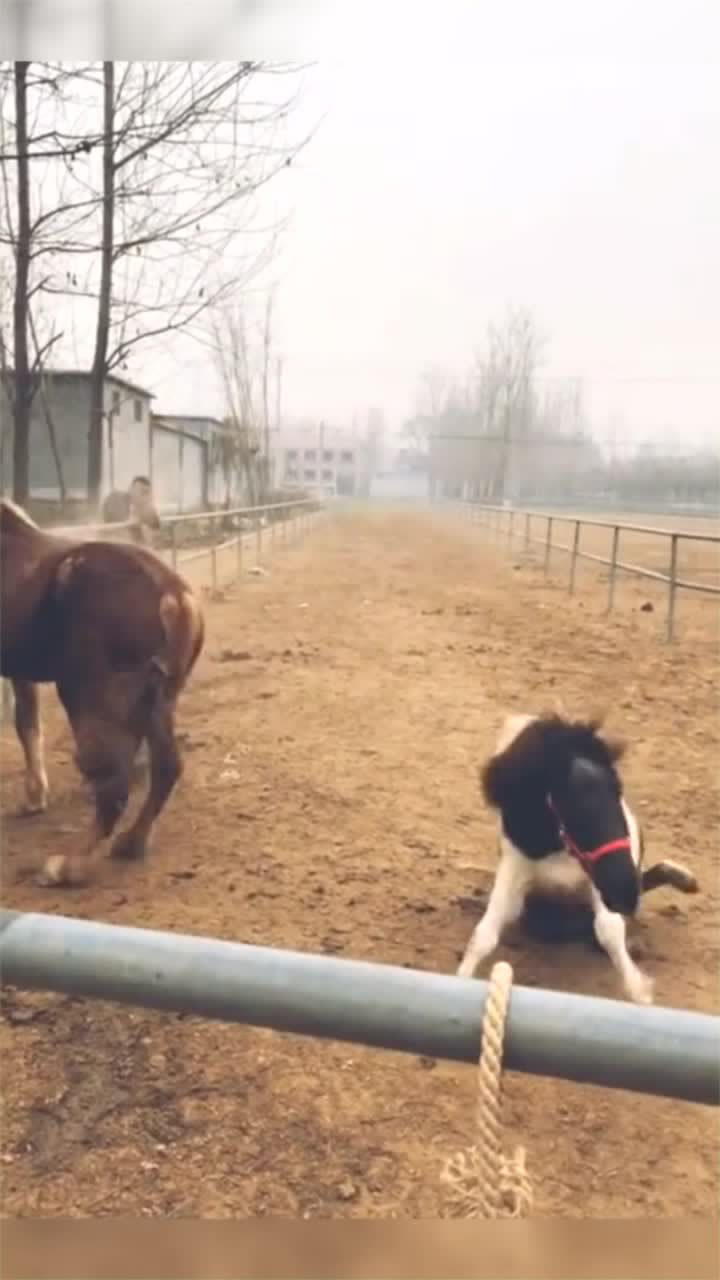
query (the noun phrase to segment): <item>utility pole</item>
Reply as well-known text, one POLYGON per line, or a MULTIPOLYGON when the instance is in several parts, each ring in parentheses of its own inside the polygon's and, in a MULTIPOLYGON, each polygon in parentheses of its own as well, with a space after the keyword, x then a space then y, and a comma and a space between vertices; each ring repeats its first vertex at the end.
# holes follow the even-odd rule
MULTIPOLYGON (((283 362, 282 356, 277 356, 275 363, 275 392, 276 396, 275 405, 275 422, 274 426, 277 444, 276 448, 281 447, 281 440, 282 436, 281 425, 281 408, 282 386, 283 362)), ((274 466, 271 459, 269 463, 274 473, 274 466)), ((275 484, 275 479, 273 474, 272 480, 273 488, 275 484)))

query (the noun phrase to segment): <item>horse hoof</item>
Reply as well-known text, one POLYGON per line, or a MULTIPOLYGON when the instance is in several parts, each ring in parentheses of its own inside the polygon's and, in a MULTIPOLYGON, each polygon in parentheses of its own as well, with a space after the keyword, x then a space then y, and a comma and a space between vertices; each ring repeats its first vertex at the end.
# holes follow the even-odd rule
POLYGON ((27 801, 18 808, 18 816, 28 818, 47 811, 47 799, 36 802, 31 802, 27 801))
POLYGON ((146 854, 146 840, 130 830, 121 834, 114 840, 110 850, 110 858, 126 860, 141 860, 146 854))
POLYGON ((84 884, 87 878, 85 870, 80 871, 66 855, 53 855, 48 858, 42 871, 37 878, 37 883, 42 887, 76 887, 84 884))

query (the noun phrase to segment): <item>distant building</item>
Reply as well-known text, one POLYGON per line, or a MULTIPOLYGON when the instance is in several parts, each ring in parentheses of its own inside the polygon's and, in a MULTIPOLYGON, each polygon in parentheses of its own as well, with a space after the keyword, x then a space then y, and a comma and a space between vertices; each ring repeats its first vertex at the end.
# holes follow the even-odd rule
MULTIPOLYGON (((90 374, 79 370, 48 370, 43 376, 41 388, 33 399, 30 423, 30 496, 40 502, 60 500, 60 490, 47 416, 53 427, 67 495, 70 499, 84 501, 87 497, 87 466, 90 407, 90 374)), ((114 489, 127 489, 135 475, 150 475, 152 392, 112 373, 105 379, 101 497, 114 489)), ((6 494, 13 489, 13 416, 9 380, 12 374, 3 375, 0 396, 0 487, 6 494)))
POLYGON ((382 465, 376 470, 371 479, 370 492, 371 497, 381 499, 425 499, 429 497, 430 491, 429 460, 427 453, 411 446, 402 446, 391 456, 382 460, 382 465))
POLYGON ((194 420, 153 414, 151 418, 151 440, 150 473, 154 504, 161 515, 205 509, 208 505, 209 449, 208 439, 202 431, 189 429, 183 425, 194 420))
POLYGON ((272 447, 273 479, 277 487, 287 489, 297 488, 330 495, 349 496, 368 496, 370 480, 370 462, 367 444, 354 433, 346 429, 322 425, 309 424, 283 428, 277 435, 272 447))
MULTIPOLYGON (((231 501, 243 500, 238 476, 225 477, 220 463, 220 450, 214 446, 224 429, 222 422, 210 415, 153 414, 154 393, 113 373, 105 379, 100 501, 113 491, 127 491, 135 476, 147 476, 151 481, 154 502, 160 514, 203 509, 211 504, 221 505, 229 488, 231 501)), ((48 370, 33 401, 30 425, 30 506, 39 512, 56 507, 61 495, 48 421, 52 422, 68 500, 82 513, 87 501, 87 462, 90 407, 90 373, 79 370, 48 370)), ((13 482, 13 414, 6 373, 0 393, 0 492, 11 493, 13 482)))

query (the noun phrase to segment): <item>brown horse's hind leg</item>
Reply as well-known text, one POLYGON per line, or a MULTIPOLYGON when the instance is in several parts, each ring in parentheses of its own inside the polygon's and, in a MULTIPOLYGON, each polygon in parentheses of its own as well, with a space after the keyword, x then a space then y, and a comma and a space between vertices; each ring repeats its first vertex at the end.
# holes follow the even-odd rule
POLYGON ((128 829, 117 836, 110 850, 112 858, 139 859, 145 855, 152 827, 167 801, 182 773, 182 762, 175 737, 174 716, 174 702, 163 692, 159 691, 150 716, 147 735, 150 757, 150 780, 148 794, 134 822, 128 829))
POLYGON ((48 782, 44 760, 43 737, 39 714, 38 693, 36 685, 27 681, 12 680, 15 708, 15 728, 24 753, 26 767, 25 780, 25 803, 22 810, 29 815, 46 810, 48 798, 48 782))

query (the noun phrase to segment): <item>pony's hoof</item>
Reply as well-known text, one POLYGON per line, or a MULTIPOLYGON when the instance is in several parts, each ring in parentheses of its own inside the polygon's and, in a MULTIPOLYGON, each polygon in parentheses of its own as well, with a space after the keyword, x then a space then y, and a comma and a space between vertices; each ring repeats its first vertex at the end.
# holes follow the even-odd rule
POLYGON ((675 884, 678 890, 686 894, 697 894, 700 890, 700 886, 696 877, 684 868, 678 868, 675 884))
POLYGON ((652 1005, 654 1001, 654 984, 652 979, 644 975, 640 975, 639 980, 633 983, 632 988, 629 993, 631 1000, 635 1003, 641 1005, 652 1005))
POLYGON ((147 843, 145 838, 137 835, 131 830, 119 834, 113 842, 110 851, 111 858, 125 860, 141 860, 145 856, 147 849, 147 843))

